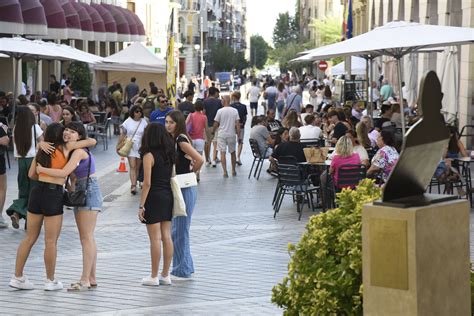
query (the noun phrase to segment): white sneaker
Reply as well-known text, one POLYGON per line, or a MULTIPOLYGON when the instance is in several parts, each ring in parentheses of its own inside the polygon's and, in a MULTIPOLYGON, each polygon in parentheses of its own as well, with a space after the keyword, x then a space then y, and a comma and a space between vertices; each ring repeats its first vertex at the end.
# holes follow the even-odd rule
POLYGON ((160 285, 172 285, 172 283, 171 278, 169 273, 168 276, 164 277, 160 274, 159 277, 159 281, 160 285))
POLYGON ((153 278, 150 276, 142 279, 142 285, 147 286, 159 286, 160 284, 159 279, 157 277, 153 278))
POLYGON ((214 159, 211 163, 212 167, 216 167, 216 162, 214 159))
POLYGON ((53 291, 62 290, 63 288, 63 284, 59 281, 56 280, 52 281, 48 279, 45 281, 44 290, 47 291, 53 291))
POLYGON ((34 289, 34 284, 28 280, 29 279, 25 276, 18 278, 14 276, 13 276, 9 283, 9 286, 17 289, 24 290, 30 290, 34 289))
POLYGON ((0 228, 6 228, 8 227, 8 223, 5 220, 1 214, 0 215, 0 228))
POLYGON ((206 161, 206 165, 209 166, 211 165, 211 161, 206 161))

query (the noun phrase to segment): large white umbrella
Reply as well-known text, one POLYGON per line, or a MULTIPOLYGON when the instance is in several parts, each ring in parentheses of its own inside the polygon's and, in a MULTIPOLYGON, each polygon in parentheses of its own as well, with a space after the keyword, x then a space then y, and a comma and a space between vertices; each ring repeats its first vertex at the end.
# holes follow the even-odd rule
POLYGON ((441 67, 440 79, 442 86, 443 97, 442 102, 442 112, 445 116, 445 120, 449 123, 453 123, 457 119, 458 105, 458 91, 459 65, 458 52, 456 47, 448 47, 443 53, 441 67))
MULTIPOLYGON (((366 65, 366 59, 359 57, 355 56, 351 56, 351 74, 356 75, 366 75, 367 68, 366 65)), ((346 74, 345 67, 345 62, 342 62, 330 68, 327 72, 330 73, 334 76, 346 74)))
MULTIPOLYGON (((344 41, 322 47, 307 55, 299 58, 305 57, 308 60, 314 60, 331 58, 339 56, 362 55, 373 57, 383 55, 391 56, 397 59, 399 87, 401 87, 401 67, 400 60, 404 55, 427 48, 433 48, 474 43, 474 29, 457 27, 430 25, 401 21, 394 21, 368 32, 344 41)), ((405 123, 402 119, 402 129, 404 135, 405 133, 405 123)), ((400 88, 400 98, 403 99, 403 94, 400 88)))

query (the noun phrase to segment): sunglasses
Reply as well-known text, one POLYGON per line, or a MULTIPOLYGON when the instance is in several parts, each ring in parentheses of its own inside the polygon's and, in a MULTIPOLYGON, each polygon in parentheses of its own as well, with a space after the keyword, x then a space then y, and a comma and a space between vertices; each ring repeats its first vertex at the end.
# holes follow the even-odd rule
POLYGON ((135 113, 143 113, 142 110, 135 110, 134 114, 135 113))
POLYGON ((168 103, 168 100, 163 100, 161 101, 159 102, 161 103, 168 103))

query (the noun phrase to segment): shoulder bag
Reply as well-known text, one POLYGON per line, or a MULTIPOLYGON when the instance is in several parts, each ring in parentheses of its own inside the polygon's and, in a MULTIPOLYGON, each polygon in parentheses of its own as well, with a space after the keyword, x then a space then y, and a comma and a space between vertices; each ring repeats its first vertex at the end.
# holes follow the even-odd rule
MULTIPOLYGON (((193 172, 189 172, 183 174, 175 175, 176 179, 177 182, 180 188, 186 188, 194 186, 197 186, 197 178, 195 173, 193 172)), ((187 139, 190 144, 192 144, 191 143, 188 138, 185 134, 181 134, 177 137, 181 136, 187 139)), ((176 140, 176 152, 178 147, 176 140)))
MULTIPOLYGON (((79 207, 86 206, 87 194, 89 184, 91 164, 91 155, 89 151, 87 149, 89 159, 88 168, 88 170, 86 182, 86 186, 85 190, 77 190, 70 192, 66 190, 64 191, 63 196, 63 204, 66 206, 75 207, 79 207)), ((68 175, 66 182, 66 185, 69 181, 69 177, 68 175)))
POLYGON ((127 137, 123 140, 117 145, 117 153, 122 157, 127 157, 129 154, 132 148, 134 143, 133 139, 138 129, 141 124, 142 120, 141 119, 137 127, 131 137, 127 137))
POLYGON ((181 189, 177 180, 175 164, 174 166, 173 164, 172 175, 170 179, 170 183, 173 196, 173 204, 172 215, 174 219, 174 217, 183 216, 187 216, 186 209, 185 201, 184 200, 181 189))

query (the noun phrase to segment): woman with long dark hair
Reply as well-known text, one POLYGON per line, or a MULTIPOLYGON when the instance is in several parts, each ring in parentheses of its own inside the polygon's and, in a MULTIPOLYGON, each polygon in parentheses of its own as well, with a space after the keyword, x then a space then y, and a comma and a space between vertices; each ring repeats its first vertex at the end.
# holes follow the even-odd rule
POLYGON ((151 276, 143 278, 142 284, 148 286, 171 285, 171 280, 169 270, 173 256, 173 244, 171 234, 171 226, 173 203, 173 194, 171 190, 170 180, 172 173, 172 168, 175 161, 176 153, 173 140, 163 125, 156 123, 151 123, 145 129, 140 150, 143 161, 144 178, 138 213, 139 220, 146 225, 147 230, 150 241, 151 265, 151 276), (158 275, 161 256, 161 248, 163 244, 163 268, 161 274, 158 275))
MULTIPOLYGON (((194 267, 190 249, 189 233, 192 216, 197 197, 197 192, 196 187, 181 188, 186 207, 187 217, 175 217, 172 222, 172 238, 174 246, 173 263, 173 268, 171 274, 175 276, 187 278, 191 277, 194 272, 194 267)), ((176 166, 176 175, 192 172, 198 173, 205 159, 193 148, 189 137, 186 131, 186 125, 183 113, 175 110, 168 113, 165 119, 165 125, 167 130, 175 140, 177 153, 176 166)))
POLYGON ((63 168, 66 164, 67 160, 62 151, 63 142, 63 126, 57 123, 53 123, 45 130, 45 141, 54 143, 56 149, 51 156, 40 150, 33 161, 29 170, 29 176, 33 179, 38 180, 38 184, 32 189, 28 205, 28 211, 27 234, 18 247, 16 261, 15 274, 10 281, 9 286, 19 289, 33 289, 34 286, 23 273, 23 270, 30 252, 40 233, 44 222, 45 245, 44 258, 47 279, 44 288, 46 290, 59 290, 63 288, 62 283, 56 280, 54 275, 55 271, 57 250, 56 245, 61 230, 63 214, 63 186, 66 179, 52 177, 43 173, 37 174, 36 169, 36 162, 44 166, 58 169, 63 168))
POLYGON ((62 118, 61 123, 65 126, 70 123, 76 121, 78 121, 76 113, 74 109, 70 106, 65 106, 62 111, 62 118))
POLYGON ((13 130, 14 155, 18 162, 18 175, 17 179, 18 189, 18 199, 14 200, 12 205, 6 210, 7 215, 11 218, 13 228, 18 229, 19 225, 20 219, 26 219, 28 202, 30 193, 36 182, 28 177, 28 172, 32 162, 37 152, 36 147, 37 143, 43 140, 43 131, 39 125, 35 123, 35 117, 28 106, 18 107, 16 114, 16 123, 13 130))
POLYGON ((47 278, 44 287, 46 291, 59 290, 63 288, 62 283, 58 281, 54 278, 57 251, 56 244, 61 230, 63 214, 63 186, 66 180, 64 176, 57 177, 48 175, 40 167, 56 169, 63 169, 67 163, 66 157, 75 149, 96 145, 96 141, 92 139, 83 140, 79 142, 66 144, 63 135, 64 128, 62 124, 58 123, 53 123, 46 128, 43 145, 47 149, 52 149, 52 154, 48 151, 39 150, 30 167, 28 174, 31 179, 38 180, 38 184, 31 189, 30 198, 28 204, 28 211, 27 234, 21 243, 17 251, 15 274, 8 285, 18 289, 33 289, 34 285, 23 274, 24 267, 28 258, 29 254, 39 235, 44 222, 45 245, 44 256, 47 278))
MULTIPOLYGON (((96 278, 96 267, 97 249, 94 234, 98 214, 101 210, 103 200, 97 178, 95 174, 96 169, 94 156, 86 149, 79 148, 70 153, 70 157, 68 162, 63 169, 46 168, 40 165, 37 166, 37 172, 46 174, 53 177, 60 177, 64 178, 73 172, 76 179, 74 186, 69 189, 74 190, 87 190, 86 195, 86 205, 78 207, 74 207, 75 220, 78 228, 83 252, 83 269, 81 277, 79 281, 72 284, 67 291, 79 291, 86 290, 97 285, 96 278)), ((68 145, 76 142, 86 140, 87 136, 86 131, 82 123, 78 122, 70 122, 65 128, 63 135, 64 140, 68 145)))

